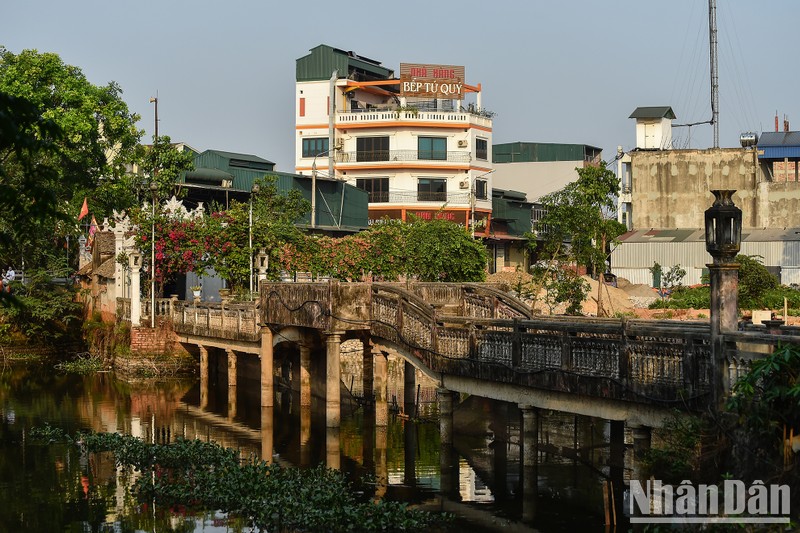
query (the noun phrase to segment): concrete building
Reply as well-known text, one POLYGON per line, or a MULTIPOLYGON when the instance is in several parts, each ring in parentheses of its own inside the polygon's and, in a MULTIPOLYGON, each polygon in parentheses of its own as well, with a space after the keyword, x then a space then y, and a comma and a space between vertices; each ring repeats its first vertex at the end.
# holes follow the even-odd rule
POLYGON ((592 165, 599 165, 602 159, 602 148, 583 144, 544 143, 528 142, 514 142, 493 145, 494 183, 496 187, 524 192, 529 200, 536 200, 545 195, 562 189, 569 183, 575 181, 578 177, 576 169, 592 165))

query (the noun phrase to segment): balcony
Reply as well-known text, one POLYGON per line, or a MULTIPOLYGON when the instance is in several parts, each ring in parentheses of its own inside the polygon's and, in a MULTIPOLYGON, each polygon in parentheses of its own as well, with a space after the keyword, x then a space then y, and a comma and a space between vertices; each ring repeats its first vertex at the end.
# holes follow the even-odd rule
POLYGON ((371 203, 393 203, 404 204, 431 203, 439 205, 446 203, 450 205, 470 206, 470 191, 448 192, 401 191, 384 191, 382 192, 370 192, 368 201, 371 203))
POLYGON ((470 163, 472 159, 470 151, 434 151, 426 150, 422 151, 416 150, 376 150, 374 151, 354 151, 348 152, 336 151, 335 158, 338 163, 385 162, 389 163, 402 162, 418 162, 422 161, 434 163, 438 162, 449 163, 470 163))
POLYGON ((433 126, 454 124, 479 126, 485 128, 492 128, 492 120, 486 112, 481 113, 464 110, 456 111, 434 110, 397 109, 387 108, 358 109, 345 111, 337 111, 335 119, 338 128, 379 126, 383 123, 391 123, 394 127, 398 123, 408 122, 418 126, 420 122, 429 123, 433 126))

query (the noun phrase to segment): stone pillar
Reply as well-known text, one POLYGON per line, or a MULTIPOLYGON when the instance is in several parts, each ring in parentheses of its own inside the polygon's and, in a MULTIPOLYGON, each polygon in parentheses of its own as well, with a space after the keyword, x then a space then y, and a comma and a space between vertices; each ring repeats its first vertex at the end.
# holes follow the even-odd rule
POLYGON ((273 461, 274 445, 273 447, 274 431, 274 408, 271 406, 261 408, 261 445, 262 443, 261 456, 262 460, 271 465, 273 461))
POLYGON ((384 427, 388 425, 388 367, 387 356, 381 352, 374 352, 374 387, 375 409, 375 426, 384 427))
POLYGON ((340 430, 338 426, 331 427, 330 426, 326 428, 326 464, 328 468, 339 470, 341 466, 340 437, 340 430))
POLYGON ((273 407, 274 403, 273 354, 273 333, 269 327, 263 326, 261 329, 261 343, 259 355, 260 359, 260 374, 261 396, 261 407, 273 407))
POLYGON ((712 401, 715 409, 720 410, 724 409, 724 402, 730 391, 729 369, 725 355, 725 344, 722 336, 724 333, 735 332, 738 327, 738 263, 714 263, 705 265, 709 268, 710 290, 710 326, 713 358, 712 377, 712 401))
POLYGON ((132 253, 130 257, 130 261, 129 265, 131 269, 131 294, 130 298, 131 304, 131 323, 132 327, 139 327, 141 324, 141 255, 137 253, 132 253))
POLYGON ((230 350, 226 350, 228 370, 227 376, 228 380, 228 417, 231 421, 235 418, 237 410, 237 357, 235 351, 228 349, 230 350))
POLYGON ((528 522, 533 521, 536 515, 538 495, 538 446, 539 410, 532 406, 524 405, 520 407, 522 418, 522 451, 523 483, 523 521, 528 522))
POLYGON ((457 456, 451 444, 441 444, 439 457, 440 465, 440 492, 443 497, 455 501, 459 501, 459 472, 457 456))
POLYGON ((311 406, 311 379, 310 375, 311 355, 311 350, 309 346, 304 345, 300 345, 299 375, 300 397, 300 406, 311 406))
POLYGON ((440 441, 442 445, 452 445, 453 441, 453 418, 454 396, 453 392, 440 387, 437 391, 437 395, 439 411, 440 424, 440 441))
POLYGON ((417 415, 415 407, 416 407, 416 368, 410 362, 406 361, 404 363, 404 404, 403 408, 406 415, 414 418, 417 415))
POLYGON ((647 474, 644 470, 642 463, 643 456, 651 448, 651 428, 643 426, 632 426, 633 450, 633 467, 630 480, 639 480, 643 482, 648 478, 647 474))
POLYGON ((310 403, 307 405, 300 405, 300 466, 305 467, 310 466, 310 460, 311 448, 310 444, 311 432, 311 406, 310 403))
POLYGON ((208 349, 203 346, 199 346, 200 356, 200 409, 206 409, 208 405, 209 368, 209 356, 208 349))
POLYGON ((375 500, 381 500, 385 496, 388 486, 387 442, 387 429, 386 425, 379 425, 376 420, 375 439, 375 453, 376 457, 375 462, 375 481, 376 485, 375 490, 375 500))
POLYGON ((327 336, 326 369, 326 426, 330 428, 333 427, 339 428, 341 416, 340 407, 341 395, 340 388, 341 378, 340 363, 341 334, 334 333, 327 336))
POLYGON ((373 399, 373 387, 374 373, 373 356, 371 343, 369 337, 362 339, 362 348, 363 352, 362 361, 362 382, 363 398, 368 405, 373 399))

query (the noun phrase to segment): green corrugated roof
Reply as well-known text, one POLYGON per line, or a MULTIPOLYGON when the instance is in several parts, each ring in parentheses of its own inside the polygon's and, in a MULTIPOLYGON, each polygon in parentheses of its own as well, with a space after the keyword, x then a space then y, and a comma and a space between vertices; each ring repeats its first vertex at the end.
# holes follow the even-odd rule
POLYGON ((576 161, 592 160, 601 153, 602 149, 597 147, 584 144, 521 142, 494 144, 492 151, 494 163, 531 162, 576 161))
POLYGON ((311 49, 309 54, 296 60, 296 81, 308 81, 329 80, 334 69, 338 71, 339 78, 348 78, 361 81, 388 79, 393 78, 393 70, 383 67, 380 62, 357 54, 351 51, 344 50, 321 44, 311 49))
POLYGON ((647 106, 643 107, 637 107, 628 118, 644 119, 665 118, 672 119, 676 119, 674 112, 670 106, 647 106))

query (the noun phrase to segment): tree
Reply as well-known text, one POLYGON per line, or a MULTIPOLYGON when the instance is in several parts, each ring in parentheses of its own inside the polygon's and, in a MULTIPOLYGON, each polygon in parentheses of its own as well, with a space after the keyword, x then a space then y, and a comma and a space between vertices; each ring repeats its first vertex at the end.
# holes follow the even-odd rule
MULTIPOLYGON (((182 173, 194 170, 194 156, 189 150, 180 150, 172 144, 170 136, 158 136, 151 147, 147 148, 142 147, 143 153, 138 154, 142 161, 142 170, 149 178, 150 183, 156 183, 157 187, 156 194, 158 198, 168 199, 174 196, 178 198, 182 197, 185 190, 180 189, 179 180, 182 173)), ((143 196, 149 196, 150 191, 142 191, 143 196)))
POLYGON ((598 302, 598 314, 602 315, 604 311, 602 307, 602 276, 605 271, 610 247, 617 237, 625 231, 625 226, 619 223, 613 215, 615 207, 615 200, 619 190, 619 180, 612 171, 606 168, 605 163, 601 162, 598 166, 590 166, 583 168, 577 168, 578 179, 560 190, 545 196, 541 199, 545 212, 538 224, 539 232, 537 239, 543 240, 542 258, 549 261, 567 260, 584 266, 599 277, 598 302))
POLYGON ((122 207, 115 192, 118 182, 126 180, 126 166, 135 159, 135 152, 141 133, 135 126, 139 117, 129 111, 121 96, 121 88, 112 82, 104 86, 95 86, 88 81, 79 68, 65 64, 56 54, 27 50, 17 55, 0 46, 0 93, 4 94, 4 113, 17 117, 4 125, 16 130, 15 141, 5 135, 1 155, 4 182, 11 185, 4 194, 17 195, 15 201, 42 204, 32 208, 38 215, 20 226, 15 224, 14 219, 20 212, 0 212, 0 224, 5 230, 5 246, 0 252, 2 260, 18 262, 21 254, 29 265, 46 263, 55 241, 62 245, 66 235, 77 235, 78 227, 73 223, 85 196, 92 212, 101 215, 110 214, 112 209, 122 207), (25 185, 32 171, 35 175, 37 192, 25 185))

